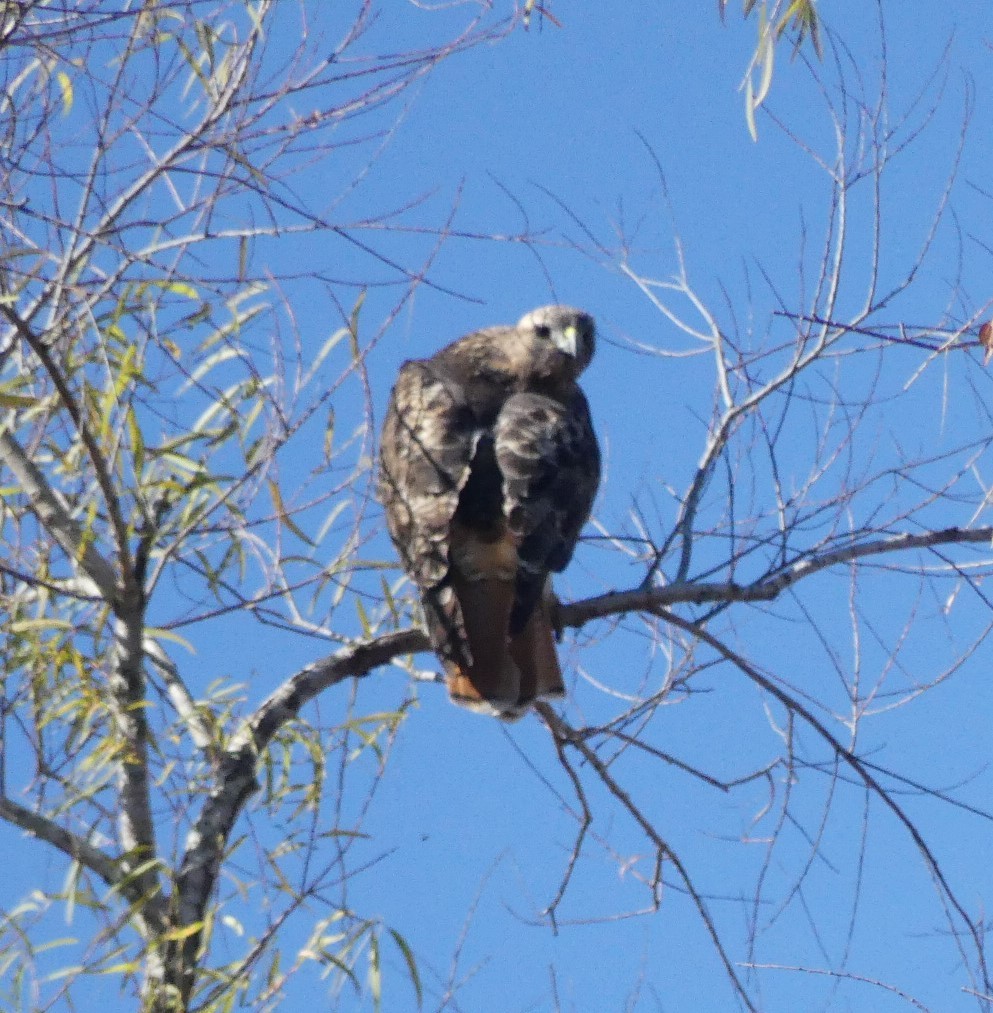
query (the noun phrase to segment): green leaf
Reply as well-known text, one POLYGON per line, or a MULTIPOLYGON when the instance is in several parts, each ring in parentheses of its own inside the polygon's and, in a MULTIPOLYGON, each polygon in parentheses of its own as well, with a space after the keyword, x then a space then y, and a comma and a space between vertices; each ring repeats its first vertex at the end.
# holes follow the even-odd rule
POLYGON ((128 404, 126 415, 126 420, 131 444, 134 472, 136 477, 140 480, 144 470, 145 458, 145 447, 143 437, 136 416, 133 404, 128 404))
POLYGON ((281 520, 296 536, 307 544, 312 547, 316 547, 316 543, 309 538, 299 527, 293 520, 291 516, 285 508, 279 487, 274 481, 268 479, 268 484, 270 493, 275 509, 281 520))
POLYGON ((167 640, 177 644, 185 648, 192 656, 197 653, 195 647, 188 641, 173 631, 163 629, 155 627, 146 627, 145 635, 155 640, 167 640))
POLYGON ((140 963, 136 961, 134 962, 121 962, 98 969, 97 973, 105 975, 133 975, 137 973, 141 967, 140 963))
POLYGON ((372 627, 368 616, 360 598, 356 597, 355 602, 357 612, 364 636, 369 638, 372 634, 372 627))
POLYGON ((204 925, 203 921, 199 921, 188 925, 182 926, 165 933, 159 937, 159 941, 181 941, 190 937, 201 931, 204 925))
POLYGON ((387 929, 401 953, 406 964, 411 981, 414 987, 417 998, 417 1004, 420 1008, 423 1003, 423 990, 414 955, 409 945, 403 936, 393 929, 387 929))
POLYGON ((7 408, 12 409, 33 407, 38 404, 40 400, 39 398, 0 392, 0 408, 7 408))
POLYGON ((56 76, 61 92, 63 111, 63 115, 68 116, 72 109, 74 93, 71 79, 67 73, 63 71, 58 71, 56 76))
POLYGON ((382 979, 378 939, 375 933, 370 933, 368 982, 373 1001, 374 1008, 377 1012, 381 1010, 382 986, 382 979))
POLYGON ((364 290, 357 299, 353 307, 349 320, 348 329, 352 339, 352 349, 354 358, 358 359, 360 355, 359 338, 359 317, 366 298, 366 293, 364 290))

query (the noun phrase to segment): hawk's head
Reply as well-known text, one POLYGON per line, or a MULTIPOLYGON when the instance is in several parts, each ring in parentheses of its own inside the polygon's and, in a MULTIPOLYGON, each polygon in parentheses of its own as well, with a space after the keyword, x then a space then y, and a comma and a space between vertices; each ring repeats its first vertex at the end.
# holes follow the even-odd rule
POLYGON ((595 347, 595 320, 584 311, 568 306, 554 304, 532 310, 520 319, 517 325, 518 330, 531 330, 539 340, 549 340, 558 350, 574 358, 576 364, 575 375, 579 375, 591 361, 595 347))

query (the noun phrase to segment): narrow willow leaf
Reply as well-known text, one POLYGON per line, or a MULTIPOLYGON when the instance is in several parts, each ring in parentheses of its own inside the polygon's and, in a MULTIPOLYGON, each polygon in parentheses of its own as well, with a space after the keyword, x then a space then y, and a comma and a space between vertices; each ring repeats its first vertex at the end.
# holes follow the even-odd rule
POLYGON ((235 312, 235 300, 229 300, 228 307, 233 315, 233 319, 215 330, 204 340, 201 347, 204 351, 233 334, 237 334, 245 324, 259 314, 269 309, 268 303, 261 303, 242 311, 235 312))
POLYGON ((273 480, 268 480, 269 491, 276 511, 282 522, 301 540, 311 547, 316 547, 316 543, 310 539, 294 521, 285 507, 279 487, 273 480))
POLYGON ((746 123, 751 138, 755 143, 758 140, 755 119, 755 111, 754 96, 751 76, 749 75, 746 79, 745 111, 746 123))
POLYGON ((131 446, 135 476, 140 480, 144 470, 145 458, 145 449, 143 437, 137 419, 133 404, 128 404, 126 418, 131 446))
POLYGON ((159 939, 161 941, 180 941, 189 938, 202 930, 204 925, 203 921, 199 921, 188 925, 179 927, 163 934, 159 939))
POLYGON ((410 978, 414 987, 418 1006, 421 1007, 423 1003, 423 990, 414 955, 409 945, 403 936, 393 929, 388 929, 390 934, 401 953, 406 964, 410 978))
POLYGON ((369 988, 373 1001, 374 1008, 377 1012, 381 1010, 382 988, 382 979, 378 939, 375 933, 370 933, 369 954, 369 965, 368 980, 369 988))
POLYGON ((234 358, 238 358, 240 354, 238 348, 227 346, 212 354, 192 372, 187 380, 180 387, 177 393, 182 394, 186 392, 217 366, 234 358))
POLYGON ((26 619, 20 619, 11 623, 8 628, 11 633, 22 633, 32 630, 55 629, 67 631, 73 629, 73 624, 65 620, 42 617, 44 618, 26 619))
POLYGON ((95 973, 106 975, 130 975, 137 974, 140 970, 142 965, 138 962, 122 962, 98 969, 95 973))
POLYGON ((318 350, 313 359, 304 379, 304 384, 308 383, 314 376, 324 361, 330 353, 342 340, 350 335, 350 328, 340 328, 331 335, 322 345, 318 350))
POLYGON ((762 104, 768 96, 773 77, 775 47, 772 37, 770 27, 766 20, 764 8, 760 15, 759 24, 759 43, 756 55, 762 65, 762 71, 758 90, 754 99, 754 104, 756 108, 762 104))
POLYGON ((197 289, 189 283, 176 281, 162 282, 163 289, 171 293, 178 294, 195 301, 199 301, 200 297, 197 289))
POLYGON ((358 340, 359 326, 359 317, 366 298, 366 293, 364 290, 358 297, 353 307, 349 320, 348 329, 352 339, 352 344, 353 356, 357 359, 360 353, 358 340))
MULTIPOLYGON (((43 980, 47 982, 54 982, 65 978, 78 976, 83 972, 84 968, 80 965, 77 965, 59 969, 46 976, 43 980)), ((59 942, 63 944, 75 943, 75 940, 60 940, 59 942)))
POLYGON ((0 392, 0 408, 13 409, 33 407, 39 403, 39 398, 0 392))
POLYGON ((368 637, 372 635, 372 627, 365 609, 360 598, 356 597, 355 601, 356 609, 364 636, 368 637))
POLYGON ((146 627, 146 636, 154 640, 167 640, 177 644, 183 647, 193 656, 197 653, 193 644, 173 631, 154 627, 146 627))
POLYGON ((59 71, 56 75, 61 91, 63 115, 68 116, 72 109, 74 96, 73 87, 71 79, 67 73, 63 71, 59 71))

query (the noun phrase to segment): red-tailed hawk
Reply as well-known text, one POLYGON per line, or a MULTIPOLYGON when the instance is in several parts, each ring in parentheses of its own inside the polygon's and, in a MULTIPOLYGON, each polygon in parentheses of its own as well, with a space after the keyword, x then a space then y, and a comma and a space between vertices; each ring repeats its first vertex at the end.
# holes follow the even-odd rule
POLYGON ((420 590, 431 644, 444 665, 450 696, 455 703, 477 711, 509 717, 521 715, 533 700, 564 695, 564 686, 554 643, 549 573, 566 568, 591 508, 599 481, 600 455, 585 396, 575 381, 594 355, 595 323, 586 312, 554 304, 529 312, 514 326, 498 326, 471 333, 427 359, 405 362, 392 393, 381 438, 379 491, 389 530, 405 569, 420 590))

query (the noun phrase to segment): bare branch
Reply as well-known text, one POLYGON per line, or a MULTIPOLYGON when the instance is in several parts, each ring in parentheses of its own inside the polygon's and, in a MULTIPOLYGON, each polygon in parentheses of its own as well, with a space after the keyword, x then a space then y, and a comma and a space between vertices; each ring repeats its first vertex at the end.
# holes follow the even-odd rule
POLYGON ((142 884, 131 876, 126 865, 48 818, 27 809, 5 796, 0 796, 0 816, 37 838, 52 846, 100 877, 107 885, 120 890, 135 906, 139 920, 146 923, 146 934, 151 938, 164 930, 164 909, 161 896, 143 893, 142 884))
POLYGON ((951 528, 914 534, 900 534, 868 541, 853 540, 851 544, 806 555, 749 584, 699 582, 690 580, 653 588, 614 592, 562 606, 561 619, 564 626, 581 627, 592 619, 630 612, 643 612, 655 614, 675 604, 684 603, 695 604, 770 601, 803 579, 835 566, 877 556, 942 545, 992 544, 993 526, 971 529, 951 528))

